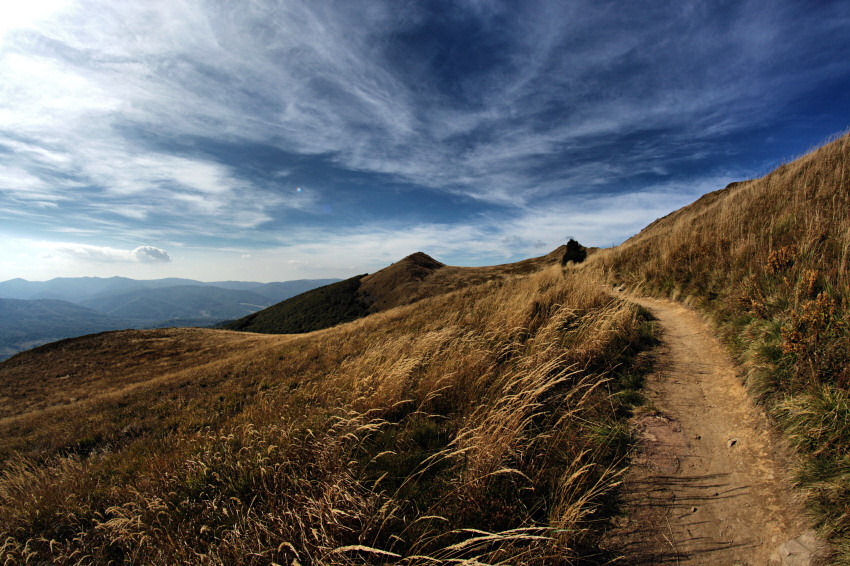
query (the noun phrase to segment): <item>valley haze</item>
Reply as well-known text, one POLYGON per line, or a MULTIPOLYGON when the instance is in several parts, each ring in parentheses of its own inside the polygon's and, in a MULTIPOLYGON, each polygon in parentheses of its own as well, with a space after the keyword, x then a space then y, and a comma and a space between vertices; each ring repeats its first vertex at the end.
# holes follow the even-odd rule
POLYGON ((222 321, 239 318, 314 288, 333 283, 338 279, 303 280, 267 283, 238 281, 206 282, 184 279, 135 280, 121 277, 103 278, 58 278, 42 282, 35 282, 18 279, 0 282, 0 361, 20 351, 53 341, 98 332, 131 328, 149 328, 175 326, 211 326, 222 321))

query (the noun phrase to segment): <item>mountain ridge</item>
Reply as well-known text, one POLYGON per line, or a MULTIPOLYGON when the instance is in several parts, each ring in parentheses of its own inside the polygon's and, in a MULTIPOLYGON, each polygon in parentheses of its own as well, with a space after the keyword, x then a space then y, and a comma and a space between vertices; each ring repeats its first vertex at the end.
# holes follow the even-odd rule
POLYGON ((420 251, 411 254, 374 273, 362 275, 297 296, 245 317, 222 325, 225 329, 264 333, 298 333, 318 330, 449 292, 514 275, 531 273, 545 266, 560 263, 566 251, 566 245, 562 245, 546 255, 509 264, 479 267, 449 266, 420 251), (328 309, 322 306, 328 302, 328 309))
POLYGON ((102 296, 142 289, 169 287, 188 285, 208 287, 216 287, 235 290, 254 290, 261 294, 270 293, 273 289, 272 298, 286 293, 305 290, 315 283, 329 284, 340 279, 302 279, 279 282, 223 281, 206 282, 197 280, 181 278, 168 278, 141 280, 118 276, 106 277, 58 277, 43 281, 31 281, 21 278, 17 278, 0 282, 0 298, 23 299, 53 298, 73 302, 90 299, 96 296, 102 296))

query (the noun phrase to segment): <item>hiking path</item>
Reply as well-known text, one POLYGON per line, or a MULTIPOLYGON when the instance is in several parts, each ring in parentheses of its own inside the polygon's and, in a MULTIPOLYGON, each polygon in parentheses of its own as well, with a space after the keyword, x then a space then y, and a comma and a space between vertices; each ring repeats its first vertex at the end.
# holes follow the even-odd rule
POLYGON ((799 493, 793 489, 794 454, 774 431, 764 413, 750 400, 733 362, 719 344, 711 328, 700 315, 682 305, 670 301, 638 297, 628 297, 652 312, 661 328, 661 344, 657 347, 655 371, 648 377, 644 391, 648 407, 632 420, 638 439, 631 466, 624 480, 622 503, 625 513, 607 535, 606 546, 618 557, 614 564, 696 564, 757 566, 773 564, 787 566, 808 565, 823 544, 813 534, 799 493))

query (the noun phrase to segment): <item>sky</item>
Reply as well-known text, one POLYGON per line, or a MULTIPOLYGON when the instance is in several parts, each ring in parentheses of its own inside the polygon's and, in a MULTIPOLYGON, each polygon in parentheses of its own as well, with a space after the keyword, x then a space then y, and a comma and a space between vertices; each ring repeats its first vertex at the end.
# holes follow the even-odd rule
POLYGON ((497 264, 545 254, 572 237, 589 246, 615 246, 655 219, 733 181, 759 177, 850 127, 850 2, 678 1, 674 2, 425 0, 186 1, 178 0, 0 0, 0 281, 18 277, 39 281, 61 276, 189 277, 194 279, 271 281, 347 276, 374 271, 418 250, 455 266, 497 264))

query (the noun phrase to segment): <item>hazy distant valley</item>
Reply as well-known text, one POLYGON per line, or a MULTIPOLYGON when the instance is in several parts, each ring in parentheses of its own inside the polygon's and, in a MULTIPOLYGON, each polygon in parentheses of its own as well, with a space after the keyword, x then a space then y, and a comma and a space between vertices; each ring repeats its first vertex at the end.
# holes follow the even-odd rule
POLYGON ((42 282, 14 279, 0 283, 0 360, 26 349, 57 340, 110 330, 178 326, 209 326, 225 320, 238 319, 309 290, 339 281, 335 279, 319 279, 264 283, 236 281, 204 282, 187 279, 136 280, 122 277, 103 278, 84 277, 80 278, 58 278, 42 282))

